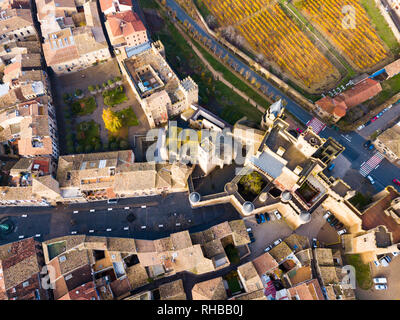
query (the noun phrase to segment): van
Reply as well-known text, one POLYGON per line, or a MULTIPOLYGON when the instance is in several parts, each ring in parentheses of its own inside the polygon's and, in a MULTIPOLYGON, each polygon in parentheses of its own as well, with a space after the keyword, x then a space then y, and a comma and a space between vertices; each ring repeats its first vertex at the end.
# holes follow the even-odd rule
POLYGON ((369 183, 374 184, 375 183, 374 179, 370 176, 368 174, 367 179, 371 182, 369 183))
POLYGON ((387 278, 383 277, 375 277, 377 278, 373 278, 373 282, 376 284, 386 284, 387 282, 387 278))

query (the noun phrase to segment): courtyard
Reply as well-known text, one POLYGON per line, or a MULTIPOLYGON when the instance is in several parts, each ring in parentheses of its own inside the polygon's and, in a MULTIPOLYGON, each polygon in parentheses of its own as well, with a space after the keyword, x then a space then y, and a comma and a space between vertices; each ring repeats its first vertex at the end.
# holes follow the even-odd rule
POLYGON ((57 76, 52 78, 57 108, 57 119, 59 132, 60 148, 63 154, 70 153, 116 150, 134 147, 136 136, 144 135, 150 128, 145 115, 140 105, 130 87, 121 74, 116 59, 105 62, 79 72, 57 76), (78 131, 79 123, 93 123, 98 125, 98 141, 89 147, 79 141, 78 134, 83 134, 78 131), (103 110, 110 107, 122 121, 122 127, 117 133, 110 135, 102 118, 103 110))

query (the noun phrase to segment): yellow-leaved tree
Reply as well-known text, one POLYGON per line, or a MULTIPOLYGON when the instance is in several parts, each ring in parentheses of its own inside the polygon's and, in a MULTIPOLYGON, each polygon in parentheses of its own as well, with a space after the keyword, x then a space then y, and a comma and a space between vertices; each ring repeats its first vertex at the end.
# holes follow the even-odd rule
POLYGON ((121 120, 118 116, 116 112, 112 111, 111 108, 105 108, 107 109, 103 109, 102 118, 104 122, 105 126, 107 130, 113 133, 117 132, 122 126, 122 124, 121 120))

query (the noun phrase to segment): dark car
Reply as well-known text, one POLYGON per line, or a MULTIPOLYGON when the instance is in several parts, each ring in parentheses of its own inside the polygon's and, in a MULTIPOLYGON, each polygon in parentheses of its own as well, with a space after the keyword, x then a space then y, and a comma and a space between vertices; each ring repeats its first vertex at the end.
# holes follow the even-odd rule
POLYGON ((314 238, 312 240, 312 248, 317 248, 317 240, 318 239, 314 238))
POLYGON ((249 237, 251 241, 251 243, 255 242, 255 238, 251 228, 248 228, 247 230, 249 237))
POLYGON ((261 223, 265 223, 266 221, 264 214, 261 213, 261 215, 260 213, 261 223))
POLYGON ((340 223, 336 225, 335 228, 337 230, 342 229, 344 225, 342 224, 344 223, 340 223))
POLYGON ((259 214, 255 214, 255 217, 257 224, 261 224, 262 222, 261 223, 261 218, 259 214))
POLYGON ((399 180, 395 178, 395 179, 392 180, 392 182, 398 186, 400 186, 400 181, 399 180))
POLYGON ((264 213, 265 217, 267 221, 270 221, 270 217, 268 213, 264 213))
POLYGON ((330 223, 334 220, 332 219, 334 219, 336 218, 332 215, 331 215, 327 218, 327 222, 330 223))
POLYGON ((363 146, 365 147, 363 148, 368 148, 371 144, 372 143, 371 140, 369 140, 365 142, 363 146))
POLYGON ((331 221, 330 225, 333 226, 334 226, 339 223, 339 220, 335 218, 331 221))

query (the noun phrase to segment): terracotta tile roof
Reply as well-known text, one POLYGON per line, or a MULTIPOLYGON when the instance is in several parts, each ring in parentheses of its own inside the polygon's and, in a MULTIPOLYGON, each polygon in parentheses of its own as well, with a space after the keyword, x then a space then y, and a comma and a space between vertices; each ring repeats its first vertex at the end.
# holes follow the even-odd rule
POLYGON ((193 286, 192 293, 192 300, 227 300, 227 294, 224 286, 222 276, 217 278, 197 283, 193 286))
POLYGON ((100 5, 101 9, 103 12, 112 7, 113 5, 113 0, 100 0, 100 5))
POLYGON ((343 117, 346 113, 348 109, 356 106, 364 102, 373 97, 382 91, 382 88, 379 82, 369 78, 367 78, 349 89, 345 91, 333 98, 327 96, 315 102, 320 108, 331 114, 333 114, 339 117, 343 117))
POLYGON ((72 290, 65 296, 59 299, 60 300, 99 300, 99 298, 96 291, 95 286, 93 281, 92 281, 81 285, 73 290, 72 290))
POLYGON ((347 108, 347 107, 344 101, 340 99, 333 99, 327 96, 315 102, 315 104, 321 108, 321 109, 330 114, 334 115, 338 117, 342 117, 346 114, 347 108))
POLYGON ((270 255, 279 263, 281 262, 289 256, 292 252, 288 245, 287 245, 284 241, 273 248, 269 251, 270 255))
POLYGON ((397 243, 400 242, 400 225, 396 223, 393 218, 385 214, 384 210, 388 209, 391 205, 392 201, 400 196, 400 195, 393 187, 389 186, 386 190, 386 195, 381 198, 375 202, 366 209, 361 216, 362 222, 362 229, 367 230, 373 229, 378 226, 383 225, 392 233, 393 239, 393 243, 397 243))
POLYGON ((137 264, 130 267, 126 268, 126 274, 132 289, 133 290, 144 285, 148 283, 148 279, 149 277, 145 268, 140 264, 137 264))
POLYGON ((239 266, 237 270, 241 277, 241 280, 244 281, 243 285, 244 285, 247 291, 247 292, 251 292, 256 291, 263 288, 263 284, 258 273, 254 266, 252 262, 249 262, 239 266))
POLYGON ((292 285, 296 285, 298 284, 312 279, 312 271, 310 266, 305 266, 303 267, 302 267, 290 270, 288 273, 289 278, 292 285))
POLYGON ((255 268, 257 272, 260 276, 277 267, 278 267, 278 264, 274 258, 267 252, 258 257, 252 261, 255 268))
POLYGON ((178 280, 171 282, 160 285, 159 289, 160 295, 160 300, 186 300, 186 293, 185 293, 182 280, 178 280))
POLYGON ((106 17, 109 24, 111 32, 113 37, 117 37, 122 35, 124 36, 128 36, 136 32, 141 31, 145 31, 146 29, 144 25, 137 14, 132 11, 126 11, 124 12, 119 12, 115 14, 109 15, 106 17))

